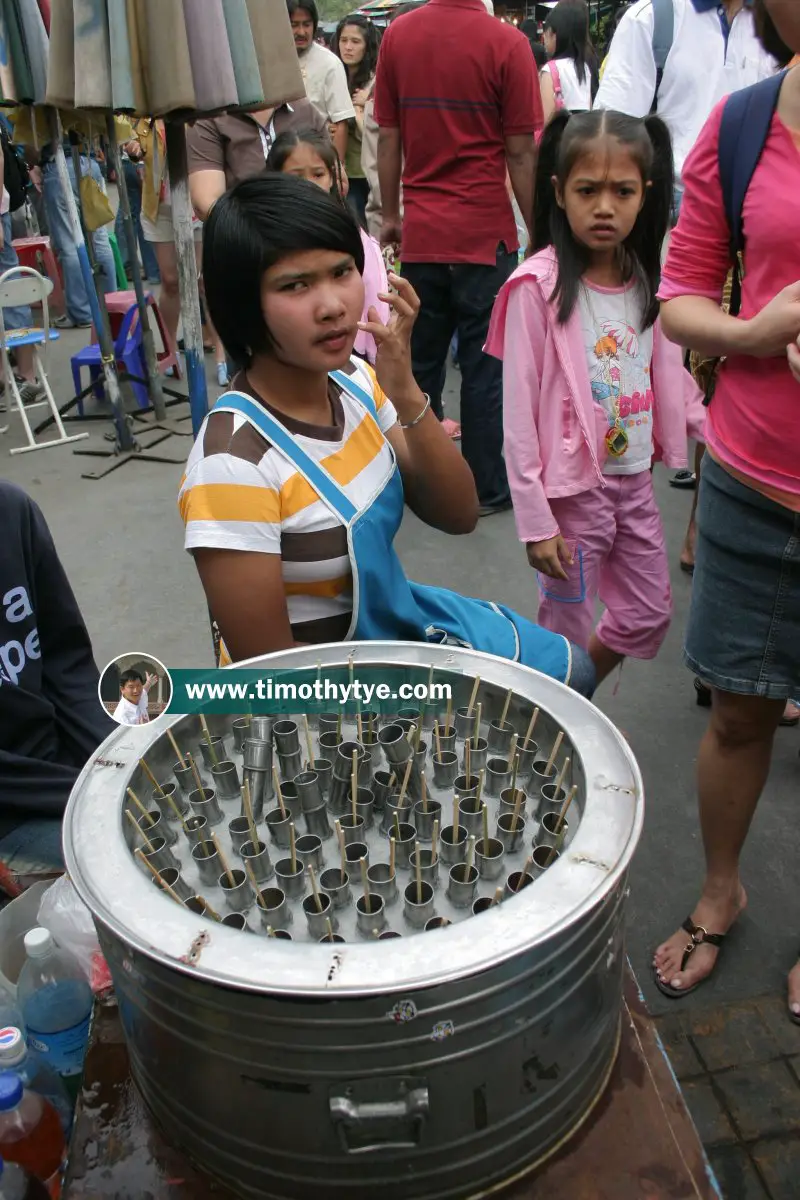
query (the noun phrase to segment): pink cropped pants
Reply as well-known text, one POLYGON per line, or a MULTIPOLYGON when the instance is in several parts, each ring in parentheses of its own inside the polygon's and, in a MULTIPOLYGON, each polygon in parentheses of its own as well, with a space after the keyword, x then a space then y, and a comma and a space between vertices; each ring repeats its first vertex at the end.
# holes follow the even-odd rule
POLYGON ((615 653, 640 659, 654 659, 668 631, 672 613, 667 553, 650 470, 633 475, 605 476, 606 487, 549 502, 563 538, 576 558, 572 566, 564 565, 569 577, 566 582, 538 574, 541 597, 538 620, 542 626, 586 648, 595 625, 596 598, 606 607, 595 630, 600 642, 615 653))

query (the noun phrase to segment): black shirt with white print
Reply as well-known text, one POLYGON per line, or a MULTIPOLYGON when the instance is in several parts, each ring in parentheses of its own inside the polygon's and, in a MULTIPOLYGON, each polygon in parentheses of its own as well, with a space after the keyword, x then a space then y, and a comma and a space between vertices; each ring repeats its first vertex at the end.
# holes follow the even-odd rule
POLYGON ((75 779, 91 754, 116 727, 101 707, 98 695, 98 673, 85 624, 40 509, 21 489, 0 480, 0 837, 30 817, 61 817, 75 779))

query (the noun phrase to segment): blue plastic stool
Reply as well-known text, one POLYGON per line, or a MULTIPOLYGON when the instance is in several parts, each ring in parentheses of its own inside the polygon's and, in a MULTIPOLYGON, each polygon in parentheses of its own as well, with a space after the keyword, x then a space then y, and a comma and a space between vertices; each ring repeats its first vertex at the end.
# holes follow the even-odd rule
MULTIPOLYGON (((118 366, 130 375, 142 379, 147 379, 147 370, 143 347, 142 332, 135 303, 125 315, 114 343, 115 358, 118 366)), ((71 357, 71 366, 76 395, 83 390, 82 371, 86 366, 89 370, 91 383, 95 384, 94 395, 100 398, 104 395, 101 381, 103 373, 101 347, 95 342, 71 357)), ((134 378, 130 380, 138 405, 142 408, 148 408, 150 401, 147 386, 134 378)), ((78 416, 84 416, 83 400, 78 400, 78 416)))

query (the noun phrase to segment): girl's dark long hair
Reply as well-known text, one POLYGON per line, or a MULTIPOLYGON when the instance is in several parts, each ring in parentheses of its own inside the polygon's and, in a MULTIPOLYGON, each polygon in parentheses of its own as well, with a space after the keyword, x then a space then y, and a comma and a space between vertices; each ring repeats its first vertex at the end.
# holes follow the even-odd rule
POLYGON ((368 84, 375 75, 380 44, 380 34, 373 22, 367 17, 356 12, 345 17, 339 22, 331 43, 331 50, 341 59, 339 44, 341 33, 346 26, 354 26, 359 29, 365 39, 365 53, 352 78, 347 68, 348 84, 351 95, 368 84))
POLYGON ((559 323, 568 321, 577 303, 581 280, 590 264, 590 252, 573 234, 564 209, 558 204, 553 179, 557 180, 562 193, 575 166, 591 142, 600 137, 614 138, 629 150, 640 171, 645 188, 644 204, 632 230, 622 246, 625 278, 637 280, 642 292, 644 329, 653 324, 658 314, 657 291, 660 279, 662 244, 669 228, 674 182, 671 138, 666 124, 655 115, 640 120, 615 111, 602 110, 572 115, 562 110, 555 113, 546 126, 539 150, 535 187, 531 254, 553 245, 558 265, 557 282, 550 299, 558 305, 559 323))
POLYGON ((557 59, 570 59, 574 64, 578 81, 582 84, 589 75, 593 98, 599 86, 599 67, 597 57, 589 35, 589 10, 585 0, 560 0, 551 11, 544 25, 544 32, 551 31, 556 38, 556 47, 552 58, 557 59))
POLYGON ((769 13, 763 0, 755 0, 754 7, 755 24, 758 36, 764 49, 776 59, 780 67, 785 67, 792 60, 793 52, 782 39, 769 13))

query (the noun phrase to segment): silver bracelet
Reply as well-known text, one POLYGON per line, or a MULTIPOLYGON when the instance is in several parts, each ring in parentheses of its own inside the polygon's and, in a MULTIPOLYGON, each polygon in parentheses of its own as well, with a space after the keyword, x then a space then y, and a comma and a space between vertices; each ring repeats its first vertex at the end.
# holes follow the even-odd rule
POLYGON ((426 402, 424 407, 414 420, 407 424, 399 423, 402 430, 410 429, 419 424, 431 408, 431 399, 429 395, 423 392, 426 402))

